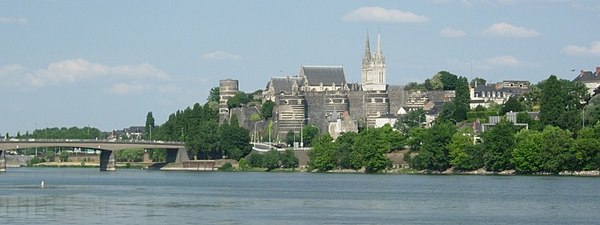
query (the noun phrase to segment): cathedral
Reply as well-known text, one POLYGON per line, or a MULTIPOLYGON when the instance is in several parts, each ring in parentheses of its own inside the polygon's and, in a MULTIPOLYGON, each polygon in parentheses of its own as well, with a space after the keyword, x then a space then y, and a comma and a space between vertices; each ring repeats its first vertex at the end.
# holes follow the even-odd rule
MULTIPOLYGON (((361 65, 361 83, 347 83, 343 66, 324 66, 302 65, 298 76, 272 77, 267 84, 262 96, 264 101, 270 100, 276 103, 273 115, 273 134, 281 138, 291 131, 298 134, 304 125, 309 124, 317 126, 322 133, 330 133, 334 138, 344 132, 358 131, 358 127, 369 127, 381 126, 381 121, 390 121, 389 118, 395 118, 404 101, 404 92, 402 86, 391 86, 386 83, 386 65, 381 44, 381 37, 378 33, 376 51, 371 53, 368 33, 361 65)), ((237 83, 228 80, 221 83, 228 92, 222 98, 222 108, 233 86, 237 87, 237 83)), ((230 113, 224 108, 220 113, 230 113)))
MULTIPOLYGON (((221 92, 220 109, 221 120, 230 119, 233 114, 237 115, 244 127, 255 130, 260 123, 262 130, 268 126, 274 141, 283 140, 289 131, 299 134, 304 125, 310 124, 318 127, 321 133, 328 133, 335 138, 345 132, 356 132, 359 128, 380 127, 386 124, 394 124, 398 117, 412 110, 423 109, 427 112, 424 124, 429 124, 433 121, 445 102, 451 101, 455 96, 454 90, 413 90, 405 91, 403 86, 387 84, 387 76, 386 61, 382 48, 381 34, 377 34, 376 49, 373 53, 367 32, 364 53, 360 65, 361 83, 348 83, 342 66, 302 65, 297 76, 273 77, 269 80, 261 97, 264 102, 269 100, 274 102, 273 117, 268 121, 254 121, 248 120, 252 114, 260 113, 258 107, 250 107, 234 108, 230 111, 227 107, 227 100, 238 92, 238 81, 229 79, 220 81, 221 92)), ((477 86, 470 89, 471 100, 471 108, 493 102, 500 104, 504 102, 510 97, 527 91, 529 82, 525 81, 505 81, 500 83, 477 86)), ((597 74, 600 69, 596 68, 597 74)))

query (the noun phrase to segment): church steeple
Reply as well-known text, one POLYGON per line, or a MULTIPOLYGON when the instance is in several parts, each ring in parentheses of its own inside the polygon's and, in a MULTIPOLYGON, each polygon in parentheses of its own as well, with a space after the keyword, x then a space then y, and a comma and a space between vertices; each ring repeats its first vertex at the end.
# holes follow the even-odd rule
POLYGON ((370 60, 371 56, 370 43, 369 39, 369 35, 368 30, 366 36, 365 51, 363 59, 370 60))
POLYGON ((377 53, 376 51, 377 58, 381 58, 383 54, 382 55, 381 42, 380 33, 378 33, 377 44, 377 53))
POLYGON ((383 91, 387 89, 386 80, 386 70, 385 57, 383 56, 381 42, 381 36, 378 32, 376 51, 372 53, 370 49, 369 34, 367 31, 365 47, 365 51, 364 56, 362 60, 361 72, 362 84, 363 90, 372 91, 383 91))

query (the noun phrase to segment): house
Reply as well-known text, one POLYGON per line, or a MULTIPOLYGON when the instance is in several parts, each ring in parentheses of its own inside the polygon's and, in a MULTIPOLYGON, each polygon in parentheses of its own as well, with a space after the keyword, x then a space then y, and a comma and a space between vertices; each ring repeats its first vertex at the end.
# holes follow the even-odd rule
POLYGON ((503 104, 511 97, 514 96, 522 95, 528 92, 530 83, 528 81, 507 80, 494 84, 482 85, 469 88, 471 101, 470 104, 470 108, 473 109, 479 106, 489 107, 490 103, 503 104))
POLYGON ((596 67, 596 68, 595 72, 581 70, 580 73, 573 81, 580 82, 584 84, 588 89, 588 94, 593 95, 596 88, 600 87, 600 67, 596 67))

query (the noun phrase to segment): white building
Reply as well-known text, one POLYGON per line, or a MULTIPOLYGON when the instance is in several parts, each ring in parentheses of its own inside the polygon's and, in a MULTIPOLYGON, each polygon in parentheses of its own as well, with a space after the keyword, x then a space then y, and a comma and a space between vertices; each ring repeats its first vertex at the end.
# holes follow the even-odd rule
POLYGON ((365 52, 362 60, 361 71, 362 85, 363 91, 386 91, 386 69, 385 58, 382 53, 381 44, 380 34, 378 34, 377 45, 377 49, 375 53, 371 53, 368 32, 367 36, 365 48, 365 52))

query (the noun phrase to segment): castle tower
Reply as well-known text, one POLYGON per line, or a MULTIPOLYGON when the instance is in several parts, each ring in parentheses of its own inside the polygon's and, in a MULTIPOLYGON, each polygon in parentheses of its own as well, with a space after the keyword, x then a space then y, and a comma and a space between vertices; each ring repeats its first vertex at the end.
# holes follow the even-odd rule
POLYGON ((227 103, 228 99, 234 96, 239 90, 239 84, 238 80, 228 79, 224 79, 226 80, 220 80, 219 84, 220 90, 219 114, 227 114, 229 113, 229 109, 227 103))
POLYGON ((363 90, 366 91, 386 91, 386 69, 385 58, 382 53, 381 42, 380 34, 378 34, 377 43, 377 49, 375 53, 371 53, 370 50, 369 37, 367 32, 367 35, 365 49, 365 55, 363 56, 361 68, 361 74, 363 90))

